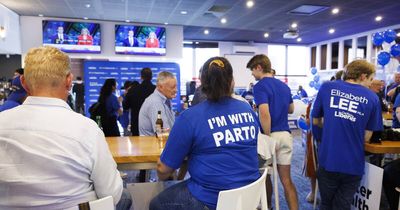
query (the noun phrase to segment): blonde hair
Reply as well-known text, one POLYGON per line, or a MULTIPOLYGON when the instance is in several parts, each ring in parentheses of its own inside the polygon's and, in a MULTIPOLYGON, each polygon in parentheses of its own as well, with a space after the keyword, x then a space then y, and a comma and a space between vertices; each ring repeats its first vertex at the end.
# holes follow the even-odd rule
POLYGON ((354 80, 360 79, 360 78, 362 74, 366 74, 367 77, 371 76, 370 75, 375 73, 375 66, 365 60, 356 60, 346 65, 343 77, 347 80, 353 79, 354 80))
POLYGON ((70 63, 69 56, 58 49, 50 46, 46 46, 42 47, 34 48, 30 49, 25 58, 25 69, 24 76, 27 84, 30 89, 36 89, 39 87, 58 87, 70 72, 70 63))

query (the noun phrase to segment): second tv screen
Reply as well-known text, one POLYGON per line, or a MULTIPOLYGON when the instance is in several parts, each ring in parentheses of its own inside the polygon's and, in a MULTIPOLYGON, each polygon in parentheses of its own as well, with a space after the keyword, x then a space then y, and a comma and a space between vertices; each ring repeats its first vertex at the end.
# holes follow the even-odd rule
POLYGON ((143 26, 123 25, 115 25, 115 50, 117 54, 128 54, 151 55, 166 55, 166 33, 164 27, 143 26))

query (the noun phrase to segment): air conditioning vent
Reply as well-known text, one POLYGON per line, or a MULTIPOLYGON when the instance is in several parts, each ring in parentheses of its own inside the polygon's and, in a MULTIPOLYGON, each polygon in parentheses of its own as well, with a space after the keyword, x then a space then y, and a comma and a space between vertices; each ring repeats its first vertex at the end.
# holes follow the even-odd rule
POLYGON ((296 30, 288 30, 283 34, 283 38, 288 39, 294 39, 298 37, 299 35, 298 31, 296 30))
POLYGON ((256 47, 252 46, 244 45, 236 45, 234 46, 233 47, 233 52, 237 54, 255 54, 256 50, 256 47))

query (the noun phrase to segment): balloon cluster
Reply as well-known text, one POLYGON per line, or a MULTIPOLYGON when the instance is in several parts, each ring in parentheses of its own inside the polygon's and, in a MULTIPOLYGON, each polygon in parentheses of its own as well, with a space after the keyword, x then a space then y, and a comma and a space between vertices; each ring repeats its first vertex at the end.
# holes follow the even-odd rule
POLYGON ((397 35, 395 31, 390 29, 383 32, 378 32, 373 34, 372 37, 373 44, 376 46, 380 46, 385 42, 392 45, 390 48, 390 52, 384 51, 379 52, 377 57, 377 61, 380 65, 384 66, 389 63, 391 56, 395 57, 400 56, 400 44, 398 44, 394 43, 394 39, 395 41, 397 35))
POLYGON ((310 81, 309 85, 311 88, 315 88, 316 90, 320 90, 319 89, 321 85, 320 81, 320 77, 317 73, 317 69, 314 67, 312 67, 311 70, 311 74, 314 76, 312 81, 310 81))

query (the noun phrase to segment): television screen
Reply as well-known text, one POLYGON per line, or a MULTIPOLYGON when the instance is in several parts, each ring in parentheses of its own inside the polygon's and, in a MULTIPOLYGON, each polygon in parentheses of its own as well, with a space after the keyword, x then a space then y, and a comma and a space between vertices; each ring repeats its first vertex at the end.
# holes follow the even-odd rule
POLYGON ((125 25, 115 25, 115 50, 117 54, 129 54, 152 55, 166 55, 166 31, 164 27, 143 26, 125 25))
POLYGON ((60 49, 65 52, 74 53, 101 53, 101 39, 100 24, 96 23, 78 22, 69 22, 61 21, 43 20, 43 45, 48 46, 53 46, 60 49))

